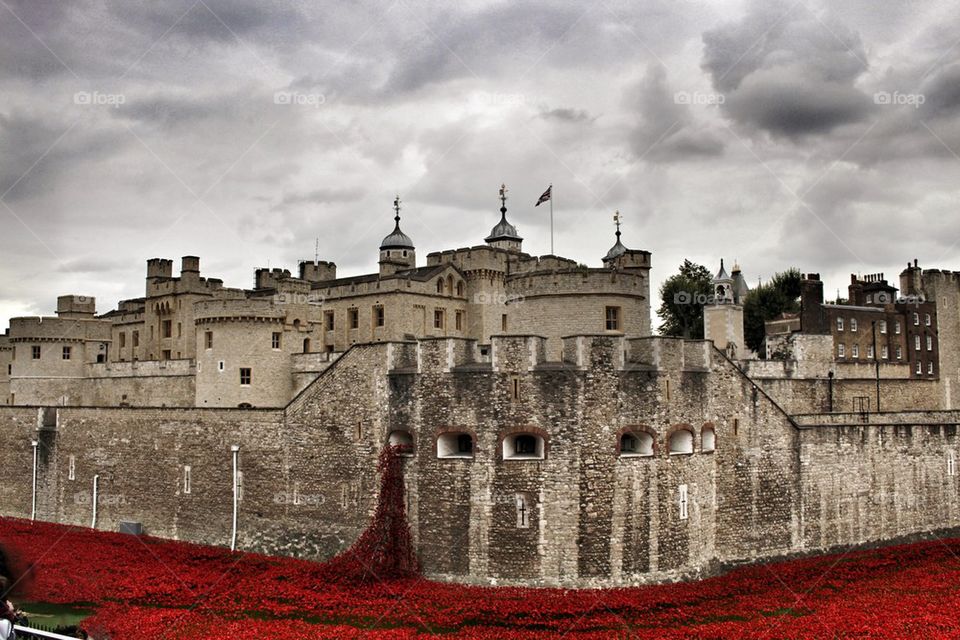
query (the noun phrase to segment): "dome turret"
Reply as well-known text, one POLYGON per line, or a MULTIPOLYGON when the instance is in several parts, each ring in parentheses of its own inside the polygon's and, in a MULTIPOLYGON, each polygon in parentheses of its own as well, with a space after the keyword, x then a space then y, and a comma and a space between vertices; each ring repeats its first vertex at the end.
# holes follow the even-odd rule
POLYGON ((609 250, 603 260, 606 263, 612 261, 625 254, 628 250, 621 242, 621 236, 620 225, 621 223, 619 211, 617 210, 614 215, 614 220, 616 227, 616 233, 615 231, 616 240, 615 244, 609 250))
POLYGON ((381 251, 391 249, 413 249, 414 245, 410 237, 403 233, 399 227, 400 217, 399 213, 400 209, 399 195, 394 201, 395 217, 395 227, 393 231, 382 240, 380 247, 381 251))
POLYGON ((522 239, 518 234, 517 229, 507 221, 506 216, 507 209, 505 204, 507 197, 506 195, 507 189, 502 183, 499 194, 501 201, 501 220, 493 228, 490 233, 484 240, 489 244, 502 248, 512 250, 519 250, 522 239))

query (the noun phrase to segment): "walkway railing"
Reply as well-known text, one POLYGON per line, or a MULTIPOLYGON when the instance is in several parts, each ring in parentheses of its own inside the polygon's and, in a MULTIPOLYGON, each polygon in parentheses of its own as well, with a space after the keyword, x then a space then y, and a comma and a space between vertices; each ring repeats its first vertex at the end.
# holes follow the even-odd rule
POLYGON ((14 629, 17 635, 18 640, 25 639, 65 640, 76 640, 75 636, 67 636, 48 631, 17 625, 15 625, 14 629))

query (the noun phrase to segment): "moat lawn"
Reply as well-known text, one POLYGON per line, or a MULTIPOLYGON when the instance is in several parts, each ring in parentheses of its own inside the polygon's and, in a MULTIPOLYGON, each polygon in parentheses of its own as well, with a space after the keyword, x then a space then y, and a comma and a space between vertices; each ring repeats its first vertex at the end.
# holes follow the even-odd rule
POLYGON ((411 579, 366 583, 337 579, 326 564, 232 552, 223 549, 12 519, 0 519, 0 544, 12 554, 22 569, 32 565, 18 597, 24 602, 71 604, 96 611, 82 624, 94 637, 121 640, 187 638, 237 639, 368 638, 400 639, 430 636, 492 639, 565 638, 935 638, 960 636, 960 539, 939 540, 737 569, 721 577, 691 583, 592 591, 468 587, 411 579))

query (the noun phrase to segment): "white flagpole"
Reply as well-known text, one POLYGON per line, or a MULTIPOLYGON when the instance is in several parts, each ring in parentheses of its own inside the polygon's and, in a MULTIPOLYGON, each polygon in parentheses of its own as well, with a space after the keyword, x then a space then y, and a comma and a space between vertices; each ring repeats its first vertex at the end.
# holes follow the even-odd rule
POLYGON ((553 210, 553 203, 554 195, 552 191, 552 182, 550 188, 550 223, 551 245, 551 255, 554 255, 554 233, 553 210))

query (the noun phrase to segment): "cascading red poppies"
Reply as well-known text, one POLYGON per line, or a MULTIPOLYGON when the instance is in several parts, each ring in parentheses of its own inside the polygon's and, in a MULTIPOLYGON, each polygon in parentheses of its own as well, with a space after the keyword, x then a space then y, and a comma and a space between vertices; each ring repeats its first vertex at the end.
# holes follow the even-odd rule
POLYGON ((403 510, 401 462, 393 453, 381 459, 382 487, 372 526, 350 551, 327 563, 231 552, 224 549, 13 519, 0 519, 0 543, 35 568, 27 599, 52 603, 95 603, 98 612, 83 624, 95 638, 121 640, 175 638, 299 640, 305 638, 401 640, 439 635, 458 640, 522 640, 563 637, 581 640, 616 638, 960 638, 960 540, 941 540, 740 568, 725 575, 697 582, 602 590, 576 590, 478 587, 431 582, 418 577, 403 510))

